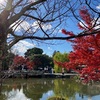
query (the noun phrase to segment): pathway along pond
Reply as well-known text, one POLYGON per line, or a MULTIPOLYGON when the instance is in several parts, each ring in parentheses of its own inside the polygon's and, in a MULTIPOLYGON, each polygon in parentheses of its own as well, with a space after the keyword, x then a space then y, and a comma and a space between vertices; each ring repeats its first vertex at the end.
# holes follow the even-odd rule
MULTIPOLYGON (((47 79, 41 78, 42 79, 36 78, 27 79, 23 79, 19 78, 21 79, 15 78, 17 79, 7 79, 5 80, 0 93, 0 100, 49 100, 47 99, 53 96, 55 97, 66 98, 64 99, 58 99, 61 100, 100 100, 100 83, 98 83, 94 85, 86 86, 88 85, 83 85, 80 83, 76 82, 72 79, 59 79, 61 78, 56 79, 46 78, 47 79)), ((59 100, 57 99, 51 99, 54 100, 59 100)))

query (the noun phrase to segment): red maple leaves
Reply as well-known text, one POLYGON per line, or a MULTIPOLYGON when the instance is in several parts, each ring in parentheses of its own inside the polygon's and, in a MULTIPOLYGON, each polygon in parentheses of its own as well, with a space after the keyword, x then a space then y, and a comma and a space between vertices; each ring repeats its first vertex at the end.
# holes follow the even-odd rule
POLYGON ((74 35, 73 32, 66 31, 65 29, 62 29, 62 33, 66 35, 73 36, 74 35))
POLYGON ((27 66, 28 69, 32 69, 34 66, 34 62, 31 61, 27 58, 25 58, 21 56, 16 55, 18 56, 15 56, 14 60, 13 61, 14 66, 16 66, 16 67, 20 65, 24 65, 23 64, 27 66))
MULTIPOLYGON (((81 78, 84 79, 84 82, 90 82, 91 80, 94 81, 100 81, 100 32, 97 33, 99 34, 90 35, 82 37, 79 37, 72 40, 67 40, 70 42, 71 42, 73 47, 73 51, 71 52, 70 52, 69 56, 70 62, 60 63, 62 62, 57 63, 68 69, 73 69, 73 70, 78 72, 79 73, 81 78)), ((88 32, 92 32, 96 29, 93 28, 93 19, 86 8, 82 8, 79 13, 82 20, 83 24, 82 23, 78 23, 78 27, 83 30, 87 30, 88 32)), ((64 30, 63 28, 62 31, 63 34, 71 36, 75 34, 71 32, 66 32, 65 28, 64 30)), ((86 34, 85 32, 84 34, 86 34)))

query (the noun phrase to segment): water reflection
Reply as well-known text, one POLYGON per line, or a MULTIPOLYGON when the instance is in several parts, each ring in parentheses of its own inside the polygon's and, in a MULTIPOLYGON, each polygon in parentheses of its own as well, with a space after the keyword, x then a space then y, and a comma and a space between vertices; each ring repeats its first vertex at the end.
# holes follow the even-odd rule
POLYGON ((47 93, 43 93, 42 98, 39 99, 41 100, 46 100, 50 97, 55 95, 54 94, 53 90, 49 90, 47 93))
POLYGON ((2 90, 0 97, 0 100, 46 100, 50 97, 52 96, 56 96, 57 98, 57 96, 66 98, 66 100, 99 100, 100 96, 100 83, 95 84, 91 86, 84 85, 80 83, 75 82, 74 80, 68 79, 27 79, 29 80, 21 79, 14 79, 16 80, 9 79, 8 81, 7 79, 3 85, 2 90))
POLYGON ((23 91, 23 87, 20 88, 22 89, 14 89, 14 88, 10 91, 9 92, 7 91, 4 93, 7 99, 8 100, 33 100, 31 99, 26 97, 23 91))

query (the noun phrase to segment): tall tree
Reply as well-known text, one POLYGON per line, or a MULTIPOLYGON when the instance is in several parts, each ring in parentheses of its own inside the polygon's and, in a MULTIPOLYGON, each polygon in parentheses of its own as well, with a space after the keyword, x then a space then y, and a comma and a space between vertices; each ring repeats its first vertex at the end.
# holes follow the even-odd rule
POLYGON ((25 53, 26 58, 27 57, 38 54, 42 54, 43 52, 43 50, 39 48, 35 47, 31 49, 28 49, 25 53))
MULTIPOLYGON (((73 49, 73 50, 69 55, 70 62, 62 63, 64 67, 65 66, 68 69, 72 69, 76 71, 80 74, 80 77, 84 79, 84 82, 90 82, 91 80, 96 81, 100 81, 100 32, 99 30, 98 34, 92 34, 88 36, 80 37, 73 39, 67 40, 72 43, 73 49), (84 68, 81 67, 85 66, 84 67, 84 68)), ((82 23, 78 23, 79 28, 85 31, 89 30, 89 32, 94 32, 95 28, 93 28, 93 22, 94 20, 86 7, 82 7, 84 8, 81 8, 79 14, 80 12, 80 17, 82 18, 83 22, 85 25, 85 27, 82 23)), ((74 36, 73 35, 75 34, 71 32, 67 32, 67 31, 63 29, 62 32, 63 33, 66 35, 74 36)), ((60 62, 59 64, 61 64, 60 62)))
POLYGON ((53 0, 55 1, 49 0, 13 0, 5 0, 1 2, 0 3, 0 9, 1 7, 0 14, 0 69, 2 65, 2 61, 6 55, 7 50, 9 49, 15 44, 21 40, 25 39, 42 40, 48 39, 52 36, 53 38, 53 34, 52 34, 56 28, 60 25, 64 18, 62 17, 65 16, 67 17, 67 12, 69 12, 69 8, 67 8, 67 3, 69 3, 65 0, 53 0), (58 22, 55 24, 51 23, 53 22, 58 22), (52 27, 53 24, 53 29, 52 27))
POLYGON ((43 67, 52 66, 53 66, 53 62, 52 58, 45 54, 43 54, 43 50, 39 48, 35 47, 31 49, 28 49, 25 53, 25 57, 29 59, 33 62, 34 62, 34 69, 44 68, 43 69, 45 68, 43 67))
POLYGON ((64 63, 65 62, 69 62, 68 53, 60 53, 58 50, 58 53, 57 51, 53 57, 54 63, 54 68, 55 72, 61 72, 62 70, 62 65, 59 65, 55 62, 60 62, 64 63))

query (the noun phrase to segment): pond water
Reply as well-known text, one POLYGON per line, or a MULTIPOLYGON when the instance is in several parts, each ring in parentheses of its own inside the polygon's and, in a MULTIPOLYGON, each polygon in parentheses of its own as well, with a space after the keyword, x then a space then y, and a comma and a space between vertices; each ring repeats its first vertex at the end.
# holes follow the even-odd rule
POLYGON ((78 82, 76 82, 72 79, 59 79, 61 78, 56 79, 52 79, 50 78, 46 79, 40 78, 42 79, 37 78, 34 78, 30 79, 9 79, 5 80, 3 85, 1 89, 0 96, 0 100, 48 100, 49 97, 56 96, 63 97, 67 99, 65 100, 100 100, 100 83, 95 83, 97 84, 86 86, 88 85, 84 85, 78 82))

